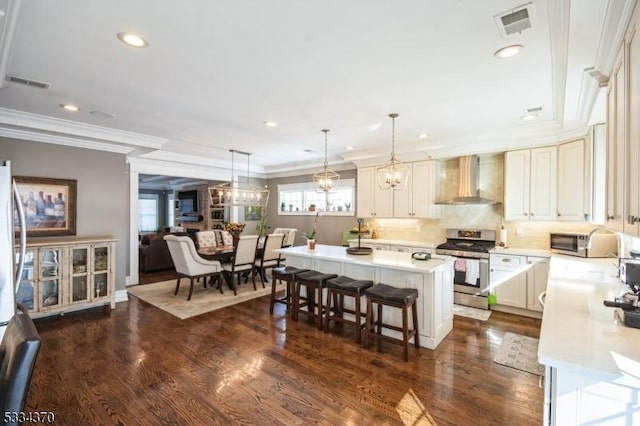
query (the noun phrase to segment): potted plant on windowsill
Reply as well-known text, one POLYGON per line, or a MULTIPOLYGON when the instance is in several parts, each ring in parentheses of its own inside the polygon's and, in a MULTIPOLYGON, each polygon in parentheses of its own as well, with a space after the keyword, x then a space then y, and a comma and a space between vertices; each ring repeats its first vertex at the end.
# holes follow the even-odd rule
POLYGON ((309 233, 303 232, 303 236, 307 241, 308 247, 310 250, 314 250, 316 245, 317 230, 316 226, 318 218, 320 212, 317 212, 315 216, 313 227, 311 232, 309 233))

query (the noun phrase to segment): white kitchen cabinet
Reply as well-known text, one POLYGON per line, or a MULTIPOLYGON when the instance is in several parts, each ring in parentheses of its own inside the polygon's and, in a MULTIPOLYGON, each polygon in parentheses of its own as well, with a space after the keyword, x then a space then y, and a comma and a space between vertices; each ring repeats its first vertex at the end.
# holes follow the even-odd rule
POLYGON ((359 217, 393 217, 393 191, 379 189, 376 177, 376 167, 368 167, 358 168, 357 173, 357 213, 359 217))
POLYGON ((114 269, 115 249, 115 239, 79 239, 73 240, 39 242, 27 244, 27 253, 25 259, 25 265, 16 296, 17 302, 25 306, 33 317, 37 317, 108 304, 115 309, 115 273, 114 269))
POLYGON ((625 119, 626 115, 625 82, 625 58, 623 45, 617 55, 609 82, 607 96, 607 160, 606 209, 606 225, 612 229, 623 230, 625 165, 625 146, 626 134, 625 119))
POLYGON ((589 214, 586 201, 588 192, 587 183, 586 150, 586 142, 583 138, 570 142, 558 145, 558 173, 557 196, 557 219, 563 221, 585 221, 589 219, 589 214))
POLYGON ((557 149, 555 146, 524 150, 510 151, 505 154, 505 220, 555 220, 557 216, 556 206, 557 182, 557 149))
POLYGON ((429 160, 406 164, 411 167, 408 182, 405 188, 394 191, 393 198, 393 214, 395 218, 435 218, 439 216, 439 206, 435 205, 436 183, 437 179, 436 172, 436 162, 429 160))
POLYGON ((638 12, 636 13, 626 37, 627 67, 628 72, 626 89, 628 102, 628 108, 627 143, 625 147, 627 149, 625 169, 625 181, 626 187, 624 204, 623 227, 624 233, 636 236, 640 235, 640 37, 637 33, 638 12))
POLYGON ((538 296, 546 290, 549 267, 549 258, 539 257, 499 254, 490 254, 490 275, 491 293, 496 295, 496 305, 508 306, 528 310, 542 312, 542 308, 538 296))
POLYGON ((524 256, 502 255, 498 255, 490 254, 490 282, 491 294, 495 295, 496 300, 496 304, 526 309, 527 301, 526 259, 524 256))

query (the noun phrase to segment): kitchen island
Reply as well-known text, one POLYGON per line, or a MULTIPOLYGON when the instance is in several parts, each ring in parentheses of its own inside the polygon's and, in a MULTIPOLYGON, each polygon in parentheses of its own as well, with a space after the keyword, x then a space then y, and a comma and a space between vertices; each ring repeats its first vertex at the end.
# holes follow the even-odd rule
POLYGON ((593 424, 622 425, 640 424, 640 329, 626 327, 616 318, 616 309, 603 306, 603 300, 611 300, 629 289, 618 278, 614 259, 585 259, 554 254, 551 258, 550 269, 541 329, 538 353, 539 362, 545 366, 545 425, 593 424))
MULTIPOLYGON (((413 288, 418 290, 418 318, 420 346, 433 350, 453 328, 453 257, 434 255, 432 259, 424 261, 412 259, 411 254, 403 252, 375 251, 368 255, 348 255, 344 247, 339 246, 317 245, 315 250, 311 250, 304 246, 297 246, 279 250, 286 258, 287 265, 316 270, 321 272, 347 276, 356 279, 371 280, 376 284, 381 283, 404 288, 413 288)), ((401 325, 401 314, 399 309, 384 309, 383 321, 401 325)), ((383 330, 384 334, 399 337, 400 333, 390 330, 383 330)), ((345 307, 350 302, 347 297, 345 307)))

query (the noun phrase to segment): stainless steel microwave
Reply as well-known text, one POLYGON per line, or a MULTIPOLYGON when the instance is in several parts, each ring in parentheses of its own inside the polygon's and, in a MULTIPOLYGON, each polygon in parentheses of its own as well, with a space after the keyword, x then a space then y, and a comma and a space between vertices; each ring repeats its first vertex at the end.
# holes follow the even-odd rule
POLYGON ((618 246, 618 240, 616 234, 608 233, 597 233, 591 236, 591 247, 586 247, 589 234, 583 233, 550 233, 550 250, 555 253, 575 256, 592 258, 607 257, 613 257, 617 256, 618 246))

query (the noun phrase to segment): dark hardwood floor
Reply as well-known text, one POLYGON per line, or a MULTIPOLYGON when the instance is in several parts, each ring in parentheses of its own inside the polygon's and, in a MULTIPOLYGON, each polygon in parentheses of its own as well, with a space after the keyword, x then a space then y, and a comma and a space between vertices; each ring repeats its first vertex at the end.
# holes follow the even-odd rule
POLYGON ((139 272, 139 285, 154 283, 163 281, 174 280, 176 279, 176 272, 173 268, 171 269, 163 270, 152 272, 139 272))
POLYGON ((53 411, 58 425, 241 424, 336 424, 537 425, 542 424, 543 390, 538 387, 538 377, 491 362, 506 331, 538 337, 540 321, 494 312, 487 323, 455 316, 453 331, 435 351, 411 348, 409 362, 402 361, 402 346, 381 342, 381 352, 360 347, 353 342, 353 328, 324 333, 304 322, 293 323, 284 316, 283 306, 278 305, 273 315, 269 314, 268 297, 257 299, 182 321, 130 295, 129 303, 119 303, 114 311, 101 308, 35 321, 44 343, 37 359, 26 409, 53 411))

